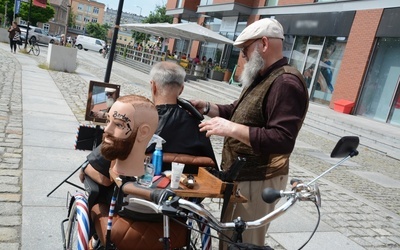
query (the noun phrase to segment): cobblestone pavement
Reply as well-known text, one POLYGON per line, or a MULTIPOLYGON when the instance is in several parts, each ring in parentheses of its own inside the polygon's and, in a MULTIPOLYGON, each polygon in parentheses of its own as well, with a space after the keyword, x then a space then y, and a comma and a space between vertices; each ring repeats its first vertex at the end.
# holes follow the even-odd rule
POLYGON ((22 159, 22 112, 21 89, 21 68, 18 62, 8 50, 0 49, 0 249, 18 249, 21 230, 21 217, 22 213, 21 198, 22 159))
MULTIPOLYGON (((319 181, 323 199, 322 220, 330 226, 366 249, 400 249, 400 202, 399 189, 394 187, 385 187, 374 182, 367 181, 359 176, 355 171, 378 172, 395 180, 400 181, 399 161, 384 156, 376 152, 361 147, 359 156, 352 159, 350 163, 338 168, 319 181)), ((21 105, 21 70, 18 62, 8 51, 0 49, 0 88, 1 92, 0 111, 0 239, 0 249, 18 249, 14 246, 19 244, 21 217, 21 153, 22 128, 21 105)), ((335 144, 335 139, 316 134, 306 129, 302 129, 298 139, 302 143, 297 146, 292 154, 290 176, 310 180, 327 169, 333 162, 327 157, 335 144)), ((77 119, 80 123, 88 123, 84 119, 88 85, 88 81, 82 77, 82 73, 69 73, 50 71, 51 75, 77 119)), ((121 95, 135 93, 150 97, 148 82, 140 78, 136 72, 118 64, 114 64, 110 82, 121 85, 121 95)), ((227 103, 232 100, 222 98, 222 90, 220 96, 202 93, 190 88, 185 88, 184 95, 188 98, 201 98, 212 102, 227 103)), ((104 78, 105 68, 104 64, 100 66, 80 59, 78 68, 100 79, 104 78)), ((219 201, 207 199, 204 203, 216 216, 219 212, 219 201)), ((212 143, 217 154, 222 151, 222 139, 218 137, 212 137, 212 143)), ((272 237, 267 237, 268 244, 277 249, 284 249, 272 237)), ((303 209, 315 214, 314 209, 308 204, 300 204, 298 209, 303 209)), ((44 57, 37 57, 38 62, 43 61, 44 57)))

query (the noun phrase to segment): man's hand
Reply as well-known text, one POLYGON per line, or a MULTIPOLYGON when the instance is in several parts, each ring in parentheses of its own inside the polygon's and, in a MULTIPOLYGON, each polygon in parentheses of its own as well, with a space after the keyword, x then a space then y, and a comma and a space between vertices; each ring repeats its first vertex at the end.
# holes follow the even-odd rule
POLYGON ((215 135, 234 138, 244 143, 249 146, 251 146, 250 143, 249 127, 241 124, 235 123, 220 117, 215 117, 211 119, 203 122, 199 124, 200 131, 202 132, 206 131, 206 136, 209 137, 212 135, 215 135))
POLYGON ((190 100, 190 102, 202 115, 204 112, 204 108, 206 107, 206 103, 205 101, 195 100, 190 100))
POLYGON ((150 197, 151 201, 158 205, 161 205, 164 201, 169 200, 176 196, 176 195, 172 190, 166 189, 155 189, 150 195, 150 197))
POLYGON ((202 132, 206 131, 206 136, 208 137, 212 135, 226 136, 230 136, 234 133, 233 132, 235 125, 236 124, 232 122, 223 118, 217 117, 216 117, 206 121, 205 121, 199 124, 200 130, 202 132))

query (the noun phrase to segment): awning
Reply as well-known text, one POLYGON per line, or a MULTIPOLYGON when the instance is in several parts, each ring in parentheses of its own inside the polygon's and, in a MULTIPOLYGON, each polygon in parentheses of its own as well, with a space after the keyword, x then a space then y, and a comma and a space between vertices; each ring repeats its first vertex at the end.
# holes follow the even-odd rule
POLYGON ((233 41, 213 31, 195 23, 180 23, 176 24, 162 23, 151 24, 147 23, 133 23, 131 24, 122 24, 121 27, 128 27, 133 30, 144 33, 162 37, 167 38, 173 38, 183 40, 192 40, 204 42, 208 42, 228 44, 233 44, 233 41))

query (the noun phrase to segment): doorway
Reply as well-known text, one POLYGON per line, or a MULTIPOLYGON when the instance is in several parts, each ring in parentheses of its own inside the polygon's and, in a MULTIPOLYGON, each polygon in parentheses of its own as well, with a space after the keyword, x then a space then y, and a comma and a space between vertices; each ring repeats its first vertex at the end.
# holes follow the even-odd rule
POLYGON ((326 87, 326 83, 320 81, 319 76, 319 72, 320 68, 319 63, 321 58, 322 50, 322 45, 307 45, 306 51, 305 51, 302 69, 302 73, 306 81, 307 85, 307 87, 310 98, 314 95, 314 92, 318 89, 326 90, 327 86, 326 87))

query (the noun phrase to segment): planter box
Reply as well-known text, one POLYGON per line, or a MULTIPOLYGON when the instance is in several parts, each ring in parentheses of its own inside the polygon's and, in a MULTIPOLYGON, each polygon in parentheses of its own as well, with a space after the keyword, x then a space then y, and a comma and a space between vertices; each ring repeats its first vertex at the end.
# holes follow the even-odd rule
POLYGON ((77 66, 77 49, 75 48, 66 47, 52 44, 49 44, 47 58, 46 62, 49 68, 49 69, 58 71, 67 72, 73 72, 76 70, 77 66))
POLYGON ((224 72, 211 70, 210 76, 210 80, 211 79, 219 81, 222 81, 224 78, 224 72))
POLYGON ((338 112, 346 114, 350 114, 355 103, 350 101, 341 99, 342 100, 335 101, 334 104, 334 110, 338 112))

